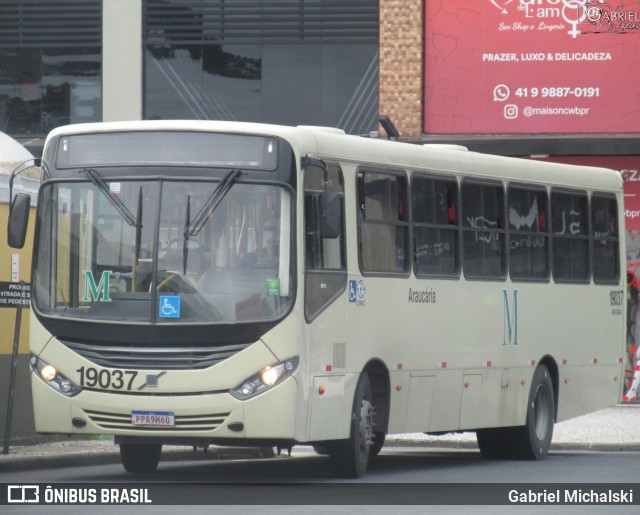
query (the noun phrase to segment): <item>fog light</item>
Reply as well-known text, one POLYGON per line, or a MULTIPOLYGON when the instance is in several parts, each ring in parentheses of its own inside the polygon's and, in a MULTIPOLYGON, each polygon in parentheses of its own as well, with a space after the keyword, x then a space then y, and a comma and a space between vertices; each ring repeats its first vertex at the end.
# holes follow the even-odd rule
POLYGON ((73 387, 71 383, 68 379, 65 379, 60 381, 60 389, 63 393, 67 393, 71 391, 73 387))
POLYGON ((240 392, 244 395, 249 396, 253 393, 254 389, 253 385, 249 383, 245 383, 240 387, 240 392))

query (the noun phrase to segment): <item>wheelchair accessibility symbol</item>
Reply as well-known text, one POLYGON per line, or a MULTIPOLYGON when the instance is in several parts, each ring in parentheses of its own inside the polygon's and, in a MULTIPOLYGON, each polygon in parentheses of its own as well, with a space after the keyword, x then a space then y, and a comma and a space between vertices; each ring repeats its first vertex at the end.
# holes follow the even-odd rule
POLYGON ((159 311, 158 316, 161 318, 180 318, 181 299, 179 296, 174 295, 170 296, 159 296, 159 311))

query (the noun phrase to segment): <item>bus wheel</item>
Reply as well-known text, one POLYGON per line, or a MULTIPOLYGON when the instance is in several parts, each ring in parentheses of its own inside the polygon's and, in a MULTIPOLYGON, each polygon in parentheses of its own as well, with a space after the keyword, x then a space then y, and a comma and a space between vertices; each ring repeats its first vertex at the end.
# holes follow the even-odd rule
POLYGON ((122 464, 127 472, 136 473, 150 473, 155 471, 158 465, 162 449, 162 445, 158 444, 120 444, 120 453, 122 464))
POLYGON ((534 460, 542 459, 548 454, 551 444, 555 414, 555 407, 553 387, 549 371, 545 366, 539 366, 534 373, 528 400, 526 422, 525 426, 481 429, 477 430, 476 435, 479 448, 483 457, 489 459, 511 459, 534 460))
POLYGON ((543 459, 548 453, 551 446, 555 415, 555 406, 553 386, 549 370, 543 365, 537 367, 533 377, 528 402, 526 420, 527 425, 517 428, 518 433, 516 441, 516 454, 519 459, 536 460, 543 459))
POLYGON ((366 471, 373 442, 373 418, 374 410, 372 402, 372 395, 370 381, 366 371, 360 377, 356 391, 351 417, 351 427, 349 439, 336 442, 329 448, 332 470, 337 477, 355 478, 362 477, 366 471))

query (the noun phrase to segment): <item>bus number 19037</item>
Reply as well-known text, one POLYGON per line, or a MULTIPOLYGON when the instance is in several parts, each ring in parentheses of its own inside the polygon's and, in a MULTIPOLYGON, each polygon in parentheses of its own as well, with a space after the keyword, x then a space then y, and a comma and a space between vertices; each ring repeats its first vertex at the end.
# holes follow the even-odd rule
POLYGON ((80 386, 90 388, 98 387, 102 389, 131 390, 134 380, 139 372, 127 370, 108 370, 106 369, 100 370, 90 367, 82 367, 76 370, 80 375, 80 386))

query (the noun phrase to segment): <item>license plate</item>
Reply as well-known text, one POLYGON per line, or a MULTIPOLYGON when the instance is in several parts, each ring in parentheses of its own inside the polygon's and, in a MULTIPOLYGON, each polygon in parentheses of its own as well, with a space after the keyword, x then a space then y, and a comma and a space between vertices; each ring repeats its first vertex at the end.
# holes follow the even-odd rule
POLYGON ((138 426, 171 427, 175 425, 175 420, 174 413, 170 412, 140 411, 132 411, 131 414, 132 419, 132 424, 138 426))

